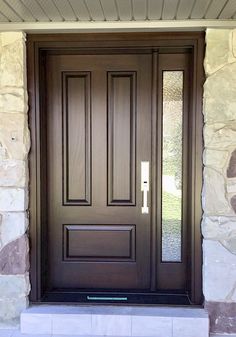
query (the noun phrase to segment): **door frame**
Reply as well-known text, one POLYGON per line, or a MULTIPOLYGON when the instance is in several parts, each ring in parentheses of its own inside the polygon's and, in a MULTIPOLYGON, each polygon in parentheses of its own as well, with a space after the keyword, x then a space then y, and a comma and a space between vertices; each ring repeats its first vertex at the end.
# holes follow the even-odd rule
MULTIPOLYGON (((202 135, 203 131, 202 99, 203 95, 204 72, 203 68, 204 50, 204 32, 198 32, 169 32, 167 33, 99 33, 93 34, 89 33, 77 34, 33 34, 27 35, 27 69, 29 101, 29 123, 31 135, 31 149, 29 157, 30 184, 29 203, 29 213, 30 225, 29 229, 30 241, 30 272, 31 286, 30 301, 41 303, 44 291, 44 286, 47 275, 47 271, 45 267, 46 250, 43 246, 46 242, 45 232, 46 224, 46 213, 45 196, 46 178, 43 173, 45 169, 42 145, 45 140, 45 104, 46 100, 45 93, 40 85, 45 79, 45 53, 63 50, 64 52, 79 51, 84 54, 89 48, 90 52, 98 53, 101 48, 110 49, 139 50, 165 50, 173 53, 176 49, 191 50, 193 70, 192 87, 192 95, 190 95, 191 123, 191 136, 190 143, 191 165, 189 181, 190 186, 188 198, 189 202, 188 219, 191 230, 190 236, 191 240, 191 253, 189 290, 191 303, 199 305, 203 302, 202 289, 202 252, 201 219, 202 215, 201 200, 203 165, 202 161, 203 139, 202 135)), ((152 161, 155 167, 155 162, 160 159, 161 154, 156 145, 152 147, 152 161)), ((157 205, 156 199, 157 191, 155 185, 152 189, 152 205, 157 205)), ((152 123, 152 144, 156 138, 156 133, 162 130, 156 130, 155 123, 152 123)), ((153 117, 158 105, 157 99, 153 96, 152 103, 153 117)), ((157 218, 156 207, 152 207, 152 220, 157 218)), ((154 61, 156 66, 155 56, 158 53, 154 53, 154 61)), ((152 78, 153 83, 156 83, 156 78, 152 78)), ((155 244, 152 252, 155 255, 155 244)), ((156 174, 152 169, 152 177, 156 174)))

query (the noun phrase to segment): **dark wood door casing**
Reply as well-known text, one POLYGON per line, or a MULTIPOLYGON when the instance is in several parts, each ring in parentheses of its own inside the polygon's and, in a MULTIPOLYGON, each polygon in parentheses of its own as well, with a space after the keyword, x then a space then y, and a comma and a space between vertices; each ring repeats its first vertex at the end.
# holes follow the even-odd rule
MULTIPOLYGON (((201 235, 200 230, 201 206, 202 163, 201 159, 202 145, 202 116, 201 111, 203 76, 203 66, 204 35, 200 33, 178 33, 174 34, 142 33, 126 33, 122 34, 101 34, 29 35, 27 43, 28 57, 28 74, 31 136, 32 144, 30 158, 30 232, 31 254, 31 278, 32 286, 31 301, 41 301, 48 281, 49 270, 46 262, 47 254, 47 220, 49 215, 47 209, 47 154, 43 149, 47 148, 48 137, 46 133, 47 127, 47 121, 46 106, 48 98, 45 86, 47 75, 45 71, 47 57, 53 57, 53 55, 80 54, 109 54, 145 54, 152 59, 152 89, 151 93, 152 111, 152 140, 151 160, 152 164, 152 180, 157 182, 151 191, 152 212, 151 217, 152 223, 159 223, 160 205, 158 201, 160 195, 160 175, 157 168, 161 159, 160 146, 158 135, 161 131, 161 117, 158 111, 158 87, 158 72, 161 53, 188 53, 191 66, 189 100, 190 119, 188 123, 189 135, 189 142, 188 157, 189 163, 187 196, 188 200, 188 207, 186 214, 189 226, 188 238, 189 252, 190 259, 188 261, 189 270, 187 283, 190 296, 192 302, 198 304, 202 302, 201 277, 202 260, 201 255, 201 235)), ((64 185, 64 204, 80 203, 85 207, 91 203, 91 186, 87 180, 79 195, 75 195, 73 183, 69 189, 64 185)), ((157 280, 157 267, 153 258, 158 252, 158 248, 155 243, 156 229, 152 224, 152 243, 150 248, 152 271, 150 288, 154 290, 157 280)), ((88 85, 90 80, 88 71, 80 74, 78 83, 68 71, 65 75, 65 83, 72 83, 81 87, 88 85)), ((112 190, 108 190, 107 205, 120 203, 120 194, 119 187, 117 187, 115 196, 112 190)), ((88 155, 89 149, 89 135, 84 135, 87 150, 82 154, 87 160, 86 172, 82 172, 87 178, 91 175, 88 155)), ((134 201, 134 192, 132 189, 126 192, 125 201, 131 205, 134 201)), ((62 170, 67 171, 68 166, 64 165, 62 170)), ((110 174, 109 179, 113 179, 110 174)))

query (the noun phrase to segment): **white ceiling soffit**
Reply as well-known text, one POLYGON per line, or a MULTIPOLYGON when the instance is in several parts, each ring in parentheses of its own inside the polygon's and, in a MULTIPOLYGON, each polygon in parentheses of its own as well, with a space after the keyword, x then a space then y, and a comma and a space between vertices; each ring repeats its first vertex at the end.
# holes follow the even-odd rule
POLYGON ((191 30, 208 27, 215 28, 219 27, 232 28, 236 27, 236 0, 0 0, 0 31, 12 30, 39 31, 103 31, 124 30, 128 31, 137 30, 181 30, 186 29, 191 30))

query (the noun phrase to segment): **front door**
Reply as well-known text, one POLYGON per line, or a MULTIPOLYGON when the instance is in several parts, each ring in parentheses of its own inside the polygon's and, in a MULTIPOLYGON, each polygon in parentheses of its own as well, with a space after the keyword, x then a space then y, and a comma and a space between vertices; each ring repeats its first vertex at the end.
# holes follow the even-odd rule
POLYGON ((103 55, 51 55, 47 56, 47 176, 47 194, 48 258, 47 289, 66 289, 110 291, 150 291, 151 275, 151 227, 150 194, 151 187, 147 186, 151 169, 146 166, 141 173, 141 162, 145 165, 151 164, 151 146, 152 54, 122 54, 103 55), (141 192, 141 178, 145 186, 141 192))
POLYGON ((40 253, 42 276, 39 285, 43 292, 43 301, 98 301, 102 300, 157 303, 190 303, 188 295, 194 281, 192 277, 195 266, 191 260, 195 253, 192 248, 194 235, 192 224, 194 194, 193 184, 195 171, 194 156, 194 131, 197 117, 192 115, 190 106, 191 88, 191 52, 178 48, 176 52, 149 48, 131 49, 108 48, 75 50, 69 48, 62 50, 51 50, 43 55, 41 60, 43 67, 39 83, 42 94, 40 101, 40 160, 38 180, 40 187, 41 223, 41 249, 40 253))
POLYGON ((30 224, 32 301, 51 302, 108 302, 178 304, 202 303, 201 284, 201 235, 202 127, 201 101, 202 97, 204 37, 202 33, 175 34, 137 33, 111 34, 28 35, 28 78, 31 136, 30 177, 30 224))

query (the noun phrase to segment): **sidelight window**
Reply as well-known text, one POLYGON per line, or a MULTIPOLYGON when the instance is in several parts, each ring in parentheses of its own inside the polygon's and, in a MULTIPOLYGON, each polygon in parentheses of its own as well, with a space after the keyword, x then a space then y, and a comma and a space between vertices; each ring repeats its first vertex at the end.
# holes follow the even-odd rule
POLYGON ((181 262, 181 249, 182 215, 182 162, 183 155, 182 151, 183 139, 183 71, 163 71, 163 85, 162 100, 163 104, 162 115, 162 184, 162 262, 181 262))

